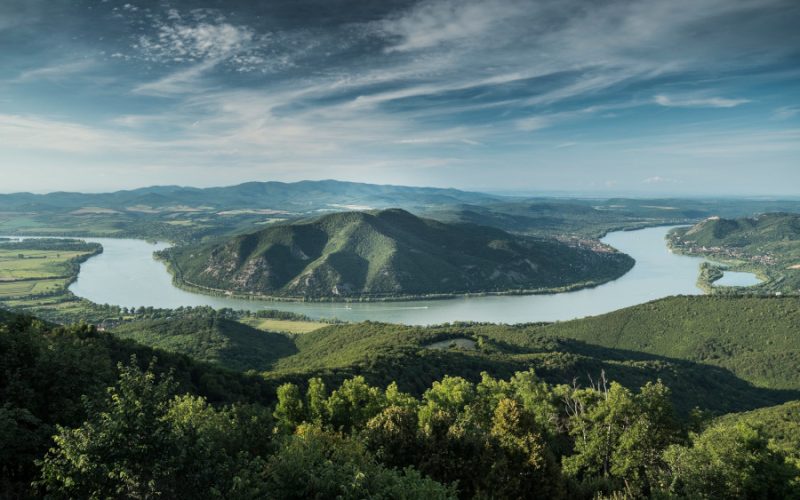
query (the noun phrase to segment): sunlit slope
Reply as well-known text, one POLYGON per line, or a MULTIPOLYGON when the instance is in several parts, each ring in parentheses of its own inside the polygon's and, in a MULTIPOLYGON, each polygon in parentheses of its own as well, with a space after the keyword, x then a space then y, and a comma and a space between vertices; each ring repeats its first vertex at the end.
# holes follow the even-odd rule
POLYGON ((596 317, 543 325, 537 324, 512 326, 483 324, 460 324, 437 327, 411 327, 373 323, 331 326, 297 338, 296 343, 299 352, 276 363, 273 376, 296 376, 316 374, 341 378, 361 373, 377 382, 395 379, 408 390, 418 389, 445 374, 478 379, 482 370, 501 377, 530 367, 550 382, 569 383, 574 379, 585 385, 598 378, 603 370, 611 378, 631 387, 659 378, 673 388, 676 406, 685 412, 696 406, 720 412, 741 410, 783 402, 800 397, 800 337, 794 332, 800 320, 800 310, 797 299, 776 299, 698 296, 668 298, 596 317), (475 342, 475 349, 453 348, 435 351, 425 347, 449 339, 469 339, 475 342))
POLYGON ((606 347, 647 353, 719 366, 730 370, 741 378, 761 386, 782 389, 800 389, 800 299, 791 297, 771 298, 702 296, 704 297, 672 297, 585 319, 552 324, 539 329, 545 333, 562 338, 571 338, 606 347))
POLYGON ((199 361, 216 363, 232 369, 244 371, 250 369, 266 370, 278 359, 295 353, 296 349, 292 340, 282 334, 262 331, 232 320, 208 316, 199 316, 186 318, 145 320, 122 325, 114 330, 114 335, 159 349, 188 355, 199 361))

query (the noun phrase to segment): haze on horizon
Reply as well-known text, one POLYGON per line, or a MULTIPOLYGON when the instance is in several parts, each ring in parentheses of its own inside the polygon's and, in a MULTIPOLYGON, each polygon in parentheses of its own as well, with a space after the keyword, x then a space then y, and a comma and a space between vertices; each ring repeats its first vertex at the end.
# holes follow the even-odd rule
POLYGON ((254 180, 336 179, 385 184, 426 185, 485 191, 664 195, 737 194, 782 196, 800 194, 800 5, 795 0, 599 0, 389 0, 371 3, 348 0, 296 0, 291 2, 87 0, 4 0, 0 12, 0 192, 105 191, 151 185, 228 185, 254 180))

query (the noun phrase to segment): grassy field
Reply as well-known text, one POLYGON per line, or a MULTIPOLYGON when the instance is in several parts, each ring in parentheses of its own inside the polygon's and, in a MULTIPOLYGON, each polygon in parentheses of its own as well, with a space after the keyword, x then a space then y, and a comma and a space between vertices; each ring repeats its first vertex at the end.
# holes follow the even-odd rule
POLYGON ((30 295, 39 295, 59 292, 64 290, 68 283, 68 279, 38 279, 36 280, 12 281, 4 281, 0 282, 0 300, 7 298, 15 298, 30 295))
POLYGON ((329 326, 329 324, 325 323, 310 321, 302 321, 262 318, 251 317, 241 319, 240 322, 259 330, 270 332, 277 332, 295 334, 302 334, 309 333, 324 327, 329 326))
POLYGON ((67 289, 69 285, 77 276, 81 262, 103 249, 98 244, 89 244, 75 240, 33 239, 22 242, 8 241, 0 242, 0 307, 22 311, 56 322, 75 322, 80 321, 99 322, 115 312, 110 307, 97 305, 74 296, 67 289))
POLYGON ((0 300, 63 293, 77 272, 76 263, 97 252, 100 248, 93 246, 77 247, 73 244, 65 244, 62 248, 32 240, 29 245, 17 243, 5 243, 0 246, 0 300))
POLYGON ((6 249, 0 248, 0 282, 13 281, 28 279, 62 278, 70 275, 70 263, 73 259, 86 255, 88 252, 72 251, 34 250, 14 249, 6 249))
POLYGON ((115 216, 106 214, 88 215, 71 215, 67 214, 59 215, 47 214, 47 216, 36 214, 9 214, 0 217, 0 234, 32 235, 41 236, 52 235, 56 236, 73 235, 114 236, 122 232, 121 228, 117 227, 115 216))

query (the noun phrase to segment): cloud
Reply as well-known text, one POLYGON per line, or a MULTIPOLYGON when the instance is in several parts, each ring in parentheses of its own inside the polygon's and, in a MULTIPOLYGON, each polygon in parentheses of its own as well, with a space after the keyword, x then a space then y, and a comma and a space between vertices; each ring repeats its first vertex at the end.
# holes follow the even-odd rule
POLYGON ((140 84, 133 89, 134 93, 139 94, 157 96, 169 96, 179 94, 194 93, 204 91, 203 87, 198 85, 198 79, 219 64, 219 59, 210 59, 169 74, 157 80, 140 84))
POLYGON ((83 73, 96 65, 92 60, 81 60, 55 64, 24 71, 13 81, 16 83, 25 83, 37 81, 60 81, 69 78, 73 78, 78 74, 83 73))
POLYGON ((739 130, 718 130, 708 131, 702 134, 686 133, 661 136, 655 139, 638 137, 633 141, 620 141, 615 147, 636 155, 682 156, 704 158, 740 159, 750 157, 755 161, 764 162, 765 154, 786 153, 797 154, 800 150, 800 129, 772 130, 743 129, 739 130), (624 143, 636 142, 635 146, 625 148, 624 143))
POLYGON ((646 178, 641 183, 648 184, 665 184, 678 182, 676 180, 671 178, 659 176, 654 176, 646 178))
POLYGON ((538 116, 517 120, 516 127, 520 130, 527 132, 531 132, 543 129, 549 127, 552 123, 552 119, 548 117, 538 116))
POLYGON ((486 2, 471 0, 427 0, 417 4, 408 11, 380 22, 380 27, 384 33, 397 42, 388 47, 387 51, 405 52, 431 48, 450 43, 461 43, 470 41, 485 40, 484 35, 499 23, 512 16, 519 13, 517 6, 507 1, 486 2))
POLYGON ((773 118, 780 120, 787 120, 799 115, 800 115, 800 106, 786 106, 775 109, 773 112, 773 118))
POLYGON ((68 153, 90 154, 108 151, 141 147, 143 143, 106 130, 75 123, 34 116, 0 114, 0 143, 7 149, 47 150, 68 153))
POLYGON ((660 106, 669 107, 686 107, 690 108, 694 107, 705 108, 732 108, 744 104, 752 102, 747 99, 734 99, 717 97, 695 98, 675 98, 664 95, 658 95, 654 97, 654 102, 660 106))
MULTIPOLYGON (((777 83, 789 80, 787 62, 800 45, 798 10, 790 0, 602 0, 431 0, 371 3, 369 9, 356 9, 351 1, 333 0, 323 9, 317 0, 226 3, 223 9, 190 9, 185 2, 124 4, 125 0, 94 5, 92 13, 77 9, 71 24, 65 6, 43 9, 59 22, 54 41, 65 45, 37 61, 71 60, 63 54, 85 53, 88 46, 106 54, 91 68, 91 76, 114 75, 116 85, 104 87, 85 78, 86 87, 70 95, 69 103, 43 96, 47 117, 22 113, 0 130, 26 147, 52 138, 52 148, 77 153, 112 149, 159 154, 158 164, 290 165, 307 171, 328 169, 334 156, 339 166, 412 164, 419 158, 434 166, 436 157, 448 158, 448 165, 481 155, 486 165, 507 163, 503 155, 519 155, 508 165, 521 165, 534 155, 579 158, 600 143, 622 137, 620 155, 635 149, 696 156, 722 155, 726 147, 744 149, 721 138, 753 108, 784 120, 796 115, 777 83), (724 121, 698 123, 694 135, 658 142, 666 124, 653 119, 655 105, 670 107, 729 108, 724 121), (96 21, 97 32, 85 37, 87 23, 96 21), (696 134, 700 129, 712 138, 705 145, 696 134), (777 97, 760 94, 762 88, 774 89, 777 97), (99 116, 90 128, 86 116, 99 116), (28 125, 30 138, 18 131, 28 125)), ((60 83, 80 75, 81 67, 64 64, 31 70, 26 79, 60 83)), ((788 148, 788 139, 762 137, 745 143, 753 150, 788 148)), ((640 186, 643 175, 614 173, 628 185, 640 186)), ((44 36, 41 45, 17 41, 35 51, 53 40, 44 36)), ((7 102, 14 106, 16 94, 8 93, 7 102)), ((784 124, 773 120, 767 124, 777 129, 784 124)), ((590 161, 604 159, 600 150, 590 161)), ((29 94, 16 102, 31 102, 29 94)), ((15 68, 31 67, 27 60, 15 68)), ((14 92, 30 90, 20 84, 14 92)))
POLYGON ((156 35, 150 36, 144 35, 139 38, 139 47, 147 60, 156 61, 194 62, 200 60, 225 58, 242 51, 252 43, 255 35, 253 31, 247 27, 235 26, 226 22, 211 23, 205 22, 185 24, 181 20, 168 24, 161 24, 156 35))

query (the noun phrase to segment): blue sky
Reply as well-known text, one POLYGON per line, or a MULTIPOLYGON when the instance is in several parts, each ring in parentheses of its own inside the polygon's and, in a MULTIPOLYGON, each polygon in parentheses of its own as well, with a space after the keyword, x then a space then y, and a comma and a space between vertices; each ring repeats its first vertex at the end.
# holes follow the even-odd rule
POLYGON ((800 196, 800 2, 793 0, 422 0, 124 1, 110 0, 3 0, 0 4, 0 191, 108 190, 158 184, 209 186, 256 180, 336 179, 382 183, 441 186, 490 191, 666 195, 739 194, 800 196))

